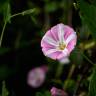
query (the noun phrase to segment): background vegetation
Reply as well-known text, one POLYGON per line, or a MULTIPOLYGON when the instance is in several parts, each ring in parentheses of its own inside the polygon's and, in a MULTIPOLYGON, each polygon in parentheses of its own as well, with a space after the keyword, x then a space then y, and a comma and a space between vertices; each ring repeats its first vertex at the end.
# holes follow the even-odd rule
POLYGON ((50 96, 50 92, 49 91, 52 86, 55 86, 59 88, 64 88, 67 93, 71 96, 96 96, 96 64, 95 66, 96 58, 96 23, 96 0, 0 0, 0 90, 1 96, 50 96), (75 49, 72 53, 70 57, 70 64, 64 65, 59 64, 58 62, 45 57, 42 52, 41 50, 40 43, 41 39, 46 31, 51 27, 61 22, 70 26, 74 28, 74 29, 77 33, 78 37, 77 36, 78 40, 77 45, 75 49), (49 71, 47 75, 47 77, 43 85, 39 88, 35 89, 28 86, 26 82, 27 74, 29 70, 35 67, 40 66, 45 64, 49 66, 49 71))

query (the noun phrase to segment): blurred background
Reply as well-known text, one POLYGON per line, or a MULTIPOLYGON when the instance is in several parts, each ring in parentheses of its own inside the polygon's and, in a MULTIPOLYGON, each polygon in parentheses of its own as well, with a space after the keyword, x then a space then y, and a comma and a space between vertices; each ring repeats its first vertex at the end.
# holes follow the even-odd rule
POLYGON ((95 64, 96 48, 96 34, 95 30, 96 28, 95 24, 96 20, 96 1, 94 0, 0 0, 0 54, 0 93, 2 94, 2 87, 3 91, 7 89, 9 95, 1 95, 0 96, 48 96, 44 94, 49 91, 52 86, 55 86, 59 88, 65 88, 67 93, 71 96, 75 95, 74 96, 88 96, 88 90, 89 82, 92 70, 92 66, 90 63, 94 62, 95 64), (62 65, 58 62, 45 57, 42 52, 41 49, 40 43, 43 36, 47 30, 58 23, 63 23, 73 27, 76 32, 78 40, 77 45, 75 49, 72 53, 70 57, 70 63, 65 65, 62 65), (37 88, 33 88, 27 85, 27 75, 29 71, 33 68, 38 67, 44 65, 44 64, 48 66, 49 67, 49 71, 47 75, 47 77, 44 83, 41 87, 37 88), (35 95, 39 92, 43 94, 43 95, 35 95), (20 15, 16 15, 17 13, 21 13, 20 15), (77 49, 79 48, 82 52, 81 52, 77 49), (3 81, 3 88, 2 86, 2 80, 3 81), (2 36, 2 30, 4 34, 2 36), (83 52, 86 55, 82 55, 83 52), (16 16, 13 15, 15 14, 16 16))

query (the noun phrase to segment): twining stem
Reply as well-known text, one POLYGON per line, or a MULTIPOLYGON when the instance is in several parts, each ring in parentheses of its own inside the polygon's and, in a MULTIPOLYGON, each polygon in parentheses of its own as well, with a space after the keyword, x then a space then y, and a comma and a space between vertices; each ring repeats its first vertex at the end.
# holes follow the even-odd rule
MULTIPOLYGON (((0 46, 1 48, 3 38, 4 32, 6 27, 7 21, 8 20, 5 20, 3 28, 1 33, 0 42, 0 46)), ((19 13, 18 13, 11 16, 10 19, 18 15, 21 15, 22 13, 23 12, 19 13)))
POLYGON ((56 76, 54 77, 59 78, 63 70, 63 64, 58 64, 56 74, 56 76))
POLYGON ((0 41, 0 48, 1 46, 3 37, 5 28, 7 23, 7 21, 5 21, 1 34, 0 41))
POLYGON ((82 55, 90 64, 95 65, 83 52, 79 49, 75 50, 80 52, 77 52, 82 54, 82 55))
POLYGON ((82 52, 83 57, 91 64, 94 65, 94 63, 83 53, 82 52))
MULTIPOLYGON (((29 10, 25 11, 11 15, 9 19, 10 19, 16 16, 21 15, 26 15, 28 12, 28 14, 34 12, 35 9, 31 10, 27 11, 29 10)), ((5 20, 3 28, 1 33, 0 40, 0 48, 2 44, 2 41, 5 29, 6 25, 8 21, 9 20, 5 20)))
POLYGON ((65 91, 69 82, 68 81, 71 77, 75 69, 76 65, 74 64, 72 64, 71 69, 70 67, 69 73, 65 82, 63 87, 64 89, 65 91))
POLYGON ((76 94, 80 85, 80 83, 83 77, 83 75, 80 75, 79 79, 77 81, 76 86, 74 91, 73 96, 76 96, 76 94))
MULTIPOLYGON (((65 91, 68 84, 68 81, 71 77, 75 69, 76 65, 74 64, 72 64, 71 69, 70 67, 69 73, 63 87, 64 89, 65 91)), ((95 65, 83 52, 82 53, 80 49, 78 49, 79 51, 79 53, 80 51, 82 55, 90 64, 95 65)), ((83 76, 81 76, 79 80, 79 83, 78 82, 77 87, 75 91, 76 91, 75 93, 74 91, 74 95, 77 91, 77 90, 79 86, 79 84, 81 80, 83 76)))
POLYGON ((22 15, 23 12, 19 12, 21 13, 18 13, 11 15, 10 19, 11 18, 12 18, 19 15, 22 15))

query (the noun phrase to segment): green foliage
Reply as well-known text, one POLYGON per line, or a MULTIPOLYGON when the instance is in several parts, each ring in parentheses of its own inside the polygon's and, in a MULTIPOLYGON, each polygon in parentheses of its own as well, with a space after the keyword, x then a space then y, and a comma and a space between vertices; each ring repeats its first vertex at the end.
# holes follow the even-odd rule
POLYGON ((96 96, 96 65, 93 70, 93 72, 90 80, 89 89, 89 96, 96 96))
POLYGON ((43 94, 39 92, 38 93, 37 91, 36 96, 43 96, 43 94))
POLYGON ((36 95, 37 96, 51 96, 50 92, 48 91, 46 91, 42 93, 41 92, 37 92, 36 95))
POLYGON ((2 96, 8 96, 9 93, 7 89, 6 88, 5 81, 3 81, 2 84, 2 96))
POLYGON ((21 14, 23 15, 27 15, 32 13, 37 9, 33 8, 35 9, 30 9, 22 12, 21 14))
POLYGON ((0 13, 2 13, 3 14, 4 22, 6 21, 10 22, 11 13, 11 9, 10 5, 9 0, 5 0, 7 1, 1 3, 0 1, 1 8, 0 6, 0 13))
POLYGON ((65 84, 64 87, 64 89, 69 90, 69 92, 73 92, 76 86, 76 84, 74 80, 70 79, 69 79, 67 80, 66 80, 64 84, 65 84))
POLYGON ((2 55, 9 51, 11 49, 9 48, 0 48, 0 55, 2 55))
POLYGON ((50 3, 46 3, 45 10, 48 12, 52 12, 56 11, 58 7, 58 3, 56 2, 48 2, 50 3))
POLYGON ((9 17, 12 18, 19 15, 24 15, 22 16, 30 14, 36 11, 36 9, 34 8, 32 9, 26 10, 22 12, 14 14, 11 16, 9 17))
POLYGON ((8 77, 9 75, 14 74, 13 70, 9 70, 11 69, 7 67, 9 66, 3 65, 1 66, 0 67, 0 80, 2 80, 8 77))
POLYGON ((93 5, 83 0, 79 0, 79 4, 78 4, 80 8, 80 14, 82 21, 86 23, 89 28, 94 39, 96 40, 96 17, 95 19, 96 15, 96 6, 93 5))

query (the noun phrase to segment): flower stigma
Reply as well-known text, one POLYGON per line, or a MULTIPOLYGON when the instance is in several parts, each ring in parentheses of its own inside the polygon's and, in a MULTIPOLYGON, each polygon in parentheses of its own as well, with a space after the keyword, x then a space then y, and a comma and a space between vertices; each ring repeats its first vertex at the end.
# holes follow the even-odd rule
POLYGON ((59 43, 58 49, 60 50, 64 50, 66 46, 66 44, 62 42, 63 43, 59 43))

